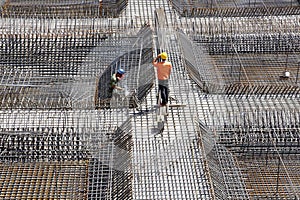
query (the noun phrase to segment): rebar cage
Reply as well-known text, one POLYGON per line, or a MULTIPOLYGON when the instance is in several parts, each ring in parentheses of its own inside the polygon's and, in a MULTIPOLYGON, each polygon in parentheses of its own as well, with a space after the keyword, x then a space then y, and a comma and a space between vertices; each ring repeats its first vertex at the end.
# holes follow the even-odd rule
MULTIPOLYGON (((113 73, 116 73, 117 69, 121 68, 126 71, 124 80, 122 80, 120 84, 127 94, 125 100, 130 108, 137 107, 139 103, 143 100, 153 86, 155 78, 153 71, 153 66, 151 65, 152 57, 152 33, 151 29, 147 25, 138 32, 136 37, 127 38, 121 38, 120 41, 121 46, 119 48, 125 47, 124 43, 128 43, 125 45, 127 46, 117 59, 113 61, 110 65, 99 77, 97 85, 96 94, 96 107, 104 108, 111 106, 111 101, 117 101, 112 98, 108 91, 110 87, 110 80, 113 73)), ((118 100, 119 101, 114 103, 120 104, 122 100, 118 100)))

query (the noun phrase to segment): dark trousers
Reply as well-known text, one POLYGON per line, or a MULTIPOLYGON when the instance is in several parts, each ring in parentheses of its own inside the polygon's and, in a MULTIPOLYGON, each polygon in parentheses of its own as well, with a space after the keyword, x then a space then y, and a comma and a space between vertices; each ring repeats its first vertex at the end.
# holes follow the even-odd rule
POLYGON ((161 102, 158 103, 162 103, 160 104, 164 105, 168 103, 169 94, 169 90, 168 87, 161 85, 159 85, 159 90, 161 97, 161 102))

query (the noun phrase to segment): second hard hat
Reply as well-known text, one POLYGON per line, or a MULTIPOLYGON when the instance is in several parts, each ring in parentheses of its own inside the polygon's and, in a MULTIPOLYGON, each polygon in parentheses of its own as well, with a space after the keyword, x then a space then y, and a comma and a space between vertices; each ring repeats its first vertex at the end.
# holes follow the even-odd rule
POLYGON ((122 75, 125 74, 125 70, 123 69, 118 69, 117 72, 118 73, 122 75))

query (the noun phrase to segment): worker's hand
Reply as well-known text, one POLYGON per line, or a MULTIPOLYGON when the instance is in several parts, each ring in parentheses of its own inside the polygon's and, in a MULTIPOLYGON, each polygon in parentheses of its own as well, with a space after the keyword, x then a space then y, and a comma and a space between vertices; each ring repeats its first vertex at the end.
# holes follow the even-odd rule
POLYGON ((154 61, 157 62, 158 60, 161 56, 160 53, 155 59, 154 61))

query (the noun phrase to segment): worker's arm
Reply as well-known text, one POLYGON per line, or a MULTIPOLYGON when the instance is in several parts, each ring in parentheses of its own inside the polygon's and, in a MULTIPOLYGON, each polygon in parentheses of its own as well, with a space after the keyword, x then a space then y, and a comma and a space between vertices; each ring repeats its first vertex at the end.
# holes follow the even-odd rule
POLYGON ((123 78, 124 78, 124 75, 120 76, 122 77, 116 76, 112 76, 111 81, 111 87, 114 89, 123 90, 123 88, 118 86, 117 83, 119 81, 123 78))
POLYGON ((115 89, 122 90, 124 89, 116 85, 115 88, 115 89))
POLYGON ((124 89, 118 86, 116 85, 118 84, 112 84, 112 88, 115 89, 122 90, 124 89))
POLYGON ((159 59, 161 55, 159 54, 152 62, 153 66, 154 65, 158 62, 158 58, 159 59))

